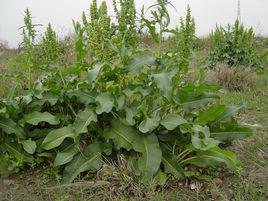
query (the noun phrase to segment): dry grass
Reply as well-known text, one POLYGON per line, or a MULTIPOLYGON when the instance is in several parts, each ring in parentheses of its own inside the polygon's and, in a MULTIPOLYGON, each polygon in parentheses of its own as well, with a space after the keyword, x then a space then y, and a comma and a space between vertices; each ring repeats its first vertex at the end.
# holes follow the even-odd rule
POLYGON ((231 67, 225 64, 218 64, 215 68, 208 71, 206 77, 206 82, 215 84, 219 85, 228 90, 233 91, 251 91, 255 89, 256 83, 257 78, 255 73, 249 68, 248 68, 241 66, 237 66, 231 67))

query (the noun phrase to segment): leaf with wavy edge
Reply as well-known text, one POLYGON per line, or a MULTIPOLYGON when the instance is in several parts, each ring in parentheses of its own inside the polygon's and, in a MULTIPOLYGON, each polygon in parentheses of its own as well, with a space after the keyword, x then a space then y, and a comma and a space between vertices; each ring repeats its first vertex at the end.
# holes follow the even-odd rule
POLYGON ((35 126, 36 126, 41 122, 46 122, 52 125, 58 125, 60 123, 59 119, 55 116, 47 112, 42 113, 40 112, 35 111, 35 112, 25 115, 24 116, 23 120, 21 121, 35 126))

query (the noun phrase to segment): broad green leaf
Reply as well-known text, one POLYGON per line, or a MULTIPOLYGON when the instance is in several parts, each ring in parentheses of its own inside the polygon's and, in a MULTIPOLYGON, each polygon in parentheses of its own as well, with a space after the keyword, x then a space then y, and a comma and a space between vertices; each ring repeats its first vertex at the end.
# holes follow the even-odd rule
POLYGON ((37 147, 36 142, 31 140, 32 139, 28 139, 28 140, 21 141, 21 145, 22 144, 25 151, 30 154, 34 154, 37 147))
POLYGON ((244 107, 244 105, 241 105, 237 106, 230 106, 226 108, 224 112, 215 119, 211 124, 213 126, 220 122, 224 121, 228 119, 230 119, 230 117, 231 117, 242 108, 244 107))
POLYGON ((218 146, 220 142, 216 140, 215 139, 210 137, 210 131, 208 127, 202 127, 198 125, 194 125, 193 129, 194 133, 191 140, 193 145, 196 149, 203 150, 207 150, 213 147, 218 146))
POLYGON ((128 124, 133 126, 134 124, 135 126, 136 120, 135 122, 134 117, 138 114, 138 110, 137 107, 135 107, 127 108, 129 107, 125 108, 126 116, 126 120, 128 124))
POLYGON ((75 145, 71 145, 67 147, 67 148, 60 152, 58 152, 54 161, 54 167, 63 165, 69 163, 74 157, 78 152, 79 151, 75 145))
POLYGON ((103 163, 102 160, 101 155, 103 150, 102 149, 102 145, 99 143, 94 143, 85 148, 85 150, 80 154, 74 157, 74 158, 65 168, 63 174, 63 178, 62 183, 66 184, 70 183, 81 173, 87 171, 96 171, 100 169, 103 163))
POLYGON ((225 163, 227 166, 229 168, 233 170, 239 171, 242 169, 241 162, 239 161, 234 153, 230 151, 226 151, 221 149, 218 147, 214 147, 206 151, 202 151, 197 153, 197 156, 195 156, 186 160, 184 164, 192 164, 200 167, 217 166, 221 164, 221 163, 225 163))
POLYGON ((151 132, 159 126, 160 121, 160 117, 158 116, 150 118, 148 117, 141 122, 138 128, 139 128, 139 129, 142 133, 146 133, 151 132))
POLYGON ((183 168, 178 164, 177 160, 175 155, 171 153, 165 145, 163 146, 162 147, 162 162, 164 166, 164 171, 165 173, 169 173, 173 175, 175 177, 179 179, 183 179, 185 177, 183 168))
POLYGON ((173 72, 164 72, 157 74, 153 74, 152 76, 154 79, 156 83, 158 88, 163 92, 164 97, 169 98, 171 96, 172 88, 172 78, 174 77, 175 73, 173 72))
POLYGON ((22 121, 26 123, 28 123, 32 125, 37 125, 41 122, 46 122, 52 125, 58 125, 60 122, 58 118, 47 112, 42 113, 35 111, 35 112, 25 115, 24 116, 22 121))
POLYGON ((246 127, 237 127, 235 128, 228 128, 224 130, 219 131, 211 132, 211 137, 212 137, 217 140, 221 141, 225 141, 230 142, 234 140, 239 140, 247 138, 251 136, 252 136, 253 133, 251 129, 246 127))
POLYGON ((32 103, 33 105, 37 105, 41 106, 45 104, 47 101, 50 105, 51 106, 57 105, 55 104, 57 103, 59 99, 58 95, 50 93, 49 93, 47 94, 46 95, 42 97, 43 98, 39 100, 32 103))
POLYGON ((173 130, 180 125, 187 123, 188 123, 187 120, 186 120, 179 115, 175 115, 169 114, 171 115, 167 115, 164 119, 161 120, 160 124, 164 126, 167 130, 173 130))
POLYGON ((173 100, 178 104, 182 105, 186 112, 190 112, 191 110, 201 108, 208 104, 211 101, 215 99, 219 99, 219 96, 215 95, 209 91, 218 91, 220 87, 213 85, 201 84, 195 85, 191 84, 179 90, 175 96, 174 95, 173 100))
POLYGON ((158 171, 160 166, 162 154, 159 144, 158 139, 155 134, 149 134, 151 135, 141 137, 136 139, 133 144, 133 149, 138 152, 142 153, 142 157, 139 158, 138 162, 138 166, 141 172, 141 176, 142 178, 141 182, 144 183, 148 182, 149 180, 153 178, 154 174, 158 171))
POLYGON ((192 109, 196 109, 201 108, 208 104, 210 102, 214 100, 215 99, 219 99, 219 96, 218 96, 214 94, 206 93, 200 96, 194 97, 187 100, 183 100, 183 101, 178 103, 181 105, 183 105, 182 106, 186 112, 188 112, 192 110, 192 109))
POLYGON ((48 150, 58 147, 66 138, 71 138, 75 139, 76 135, 75 131, 72 128, 68 127, 64 127, 62 128, 53 130, 47 135, 42 144, 43 149, 48 150))
POLYGON ((83 133, 87 133, 88 131, 87 127, 89 126, 91 122, 97 122, 97 116, 93 110, 89 108, 87 108, 83 111, 80 111, 77 115, 76 119, 74 123, 74 128, 76 133, 78 134, 83 133))
POLYGON ((147 56, 136 57, 132 58, 130 62, 127 67, 128 67, 129 71, 130 70, 135 74, 139 74, 143 67, 146 66, 150 66, 154 64, 155 62, 155 57, 146 55, 147 56))
POLYGON ((139 132, 133 128, 134 127, 124 125, 120 120, 112 120, 111 125, 111 127, 106 129, 104 132, 104 136, 107 140, 111 139, 114 143, 116 148, 118 149, 123 148, 127 150, 129 150, 133 148, 133 142, 139 138, 140 138, 139 132))
POLYGON ((76 97, 77 101, 83 104, 87 105, 91 103, 95 103, 95 99, 97 95, 98 94, 94 91, 89 91, 91 92, 84 90, 78 89, 76 90, 72 90, 68 91, 66 95, 70 98, 72 97, 76 97))
POLYGON ((24 132, 22 128, 16 123, 12 120, 11 119, 7 119, 0 117, 0 127, 3 131, 4 132, 8 134, 14 134, 19 138, 23 138, 24 136, 24 132))
POLYGON ((98 107, 96 108, 96 112, 98 115, 104 113, 108 113, 112 111, 114 103, 114 99, 110 93, 108 92, 106 92, 101 94, 96 97, 96 102, 98 103, 98 107))
POLYGON ((210 107, 207 110, 200 112, 200 114, 195 121, 197 124, 202 125, 206 125, 208 123, 213 121, 217 118, 223 113, 225 112, 226 108, 224 105, 214 105, 210 107))
POLYGON ((98 76, 101 69, 105 63, 98 63, 94 65, 92 69, 88 70, 88 78, 86 78, 90 81, 88 82, 92 82, 96 80, 98 76))

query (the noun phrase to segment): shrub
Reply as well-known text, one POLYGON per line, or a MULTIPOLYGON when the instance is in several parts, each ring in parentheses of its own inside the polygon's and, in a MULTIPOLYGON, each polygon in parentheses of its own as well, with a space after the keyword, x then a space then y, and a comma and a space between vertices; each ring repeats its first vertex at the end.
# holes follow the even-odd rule
POLYGON ((7 41, 3 40, 0 39, 0 51, 4 51, 9 49, 9 46, 7 41))
POLYGON ((247 29, 237 20, 233 26, 229 25, 226 29, 220 26, 217 26, 215 31, 211 35, 211 48, 208 59, 210 67, 214 67, 217 62, 221 62, 226 63, 230 66, 243 65, 251 67, 255 69, 262 69, 262 62, 261 55, 257 51, 257 44, 255 38, 254 32, 252 28, 247 29))
POLYGON ((233 91, 248 91, 253 90, 256 85, 256 75, 252 69, 243 67, 236 66, 230 67, 228 65, 224 64, 219 64, 213 69, 209 70, 206 77, 206 82, 216 84, 225 88, 226 89, 233 91))
MULTIPOLYGON (((221 89, 217 86, 199 82, 194 84, 183 82, 180 69, 168 64, 173 63, 174 58, 160 49, 155 53, 133 47, 127 48, 126 40, 122 40, 114 48, 115 55, 112 61, 108 61, 101 55, 93 60, 90 66, 78 62, 73 66, 54 68, 44 72, 29 90, 22 91, 20 96, 15 97, 11 90, 8 97, 0 100, 0 173, 22 169, 26 165, 34 165, 44 162, 52 162, 55 168, 63 173, 62 183, 70 183, 81 173, 89 171, 93 173, 101 169, 105 161, 116 162, 118 155, 122 156, 127 162, 133 173, 141 183, 146 184, 153 180, 163 184, 169 176, 179 179, 198 176, 200 172, 191 166, 203 168, 218 166, 224 164, 232 170, 237 171, 241 170, 241 164, 233 152, 222 149, 221 145, 237 139, 242 139, 253 134, 250 128, 239 126, 232 116, 243 106, 226 106, 214 103, 219 97, 214 93, 221 89)), ((78 37, 76 43, 76 53, 83 59, 85 39, 84 30, 80 23, 74 23, 78 37)), ((157 23, 167 25, 168 13, 162 0, 157 8, 158 12, 152 12, 155 18, 159 17, 157 23)), ((150 29, 152 34, 156 34, 152 27, 157 25, 145 20, 150 29)), ((162 39, 158 33, 154 39, 158 41, 161 46, 162 39)))

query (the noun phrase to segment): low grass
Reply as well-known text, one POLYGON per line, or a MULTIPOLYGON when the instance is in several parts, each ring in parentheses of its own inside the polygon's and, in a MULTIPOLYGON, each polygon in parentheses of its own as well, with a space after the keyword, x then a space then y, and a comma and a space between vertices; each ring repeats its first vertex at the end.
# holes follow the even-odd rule
MULTIPOLYGON (((68 200, 70 201, 75 200, 151 200, 155 201, 168 200, 214 200, 255 201, 268 200, 268 75, 267 69, 258 75, 256 91, 234 92, 225 91, 220 94, 222 103, 232 105, 238 104, 242 102, 246 105, 237 116, 241 124, 256 124, 255 133, 252 138, 233 143, 230 148, 237 153, 239 158, 244 163, 244 169, 240 174, 234 175, 226 171, 220 169, 214 173, 214 177, 208 180, 194 180, 182 182, 176 182, 172 181, 168 182, 166 186, 158 187, 153 184, 149 186, 140 186, 131 180, 127 172, 123 171, 117 167, 108 170, 109 174, 101 175, 97 175, 94 182, 87 180, 79 180, 74 184, 67 186, 59 186, 60 177, 57 171, 51 167, 40 167, 36 169, 27 168, 22 172, 1 178, 0 183, 0 200, 56 200, 61 201, 68 200)), ((0 58, 0 73, 23 73, 24 69, 20 67, 20 61, 16 52, 2 54, 0 58)), ((0 96, 5 95, 5 91, 11 87, 16 83, 23 83, 23 80, 9 77, 1 80, 0 91, 0 96)))

